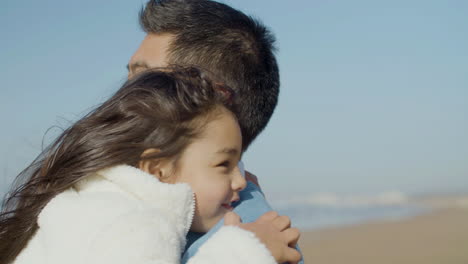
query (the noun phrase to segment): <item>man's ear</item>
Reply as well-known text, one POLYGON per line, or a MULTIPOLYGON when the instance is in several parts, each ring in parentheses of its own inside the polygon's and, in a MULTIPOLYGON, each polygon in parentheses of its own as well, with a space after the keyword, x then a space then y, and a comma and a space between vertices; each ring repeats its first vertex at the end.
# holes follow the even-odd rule
POLYGON ((138 168, 148 173, 153 175, 157 178, 162 182, 169 182, 170 175, 171 169, 171 163, 168 159, 162 158, 146 158, 152 155, 157 154, 161 150, 153 148, 145 150, 141 155, 141 159, 138 163, 138 168))

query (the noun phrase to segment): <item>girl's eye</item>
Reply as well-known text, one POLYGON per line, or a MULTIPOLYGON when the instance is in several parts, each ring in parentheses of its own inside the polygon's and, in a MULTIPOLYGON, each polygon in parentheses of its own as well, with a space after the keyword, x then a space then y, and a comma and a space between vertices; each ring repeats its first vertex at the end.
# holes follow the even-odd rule
POLYGON ((218 167, 229 167, 230 164, 229 161, 225 161, 221 162, 221 163, 216 166, 218 167))

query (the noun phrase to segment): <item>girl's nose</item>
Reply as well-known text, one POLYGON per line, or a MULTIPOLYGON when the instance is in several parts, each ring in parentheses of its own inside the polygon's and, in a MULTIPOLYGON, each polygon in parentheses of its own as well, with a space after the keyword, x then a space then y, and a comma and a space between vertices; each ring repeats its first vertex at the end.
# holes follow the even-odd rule
POLYGON ((242 175, 238 166, 236 166, 233 173, 234 173, 232 181, 232 189, 237 192, 239 192, 243 190, 247 185, 247 183, 245 177, 242 175))

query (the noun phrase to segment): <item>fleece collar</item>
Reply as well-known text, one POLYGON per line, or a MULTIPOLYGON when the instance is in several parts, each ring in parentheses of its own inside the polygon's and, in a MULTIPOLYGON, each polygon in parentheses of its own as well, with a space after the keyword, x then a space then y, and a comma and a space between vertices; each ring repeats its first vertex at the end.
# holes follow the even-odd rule
MULTIPOLYGON (((185 236, 188 232, 192 223, 195 207, 194 194, 189 185, 185 183, 170 184, 161 182, 154 176, 144 171, 134 167, 126 165, 119 165, 98 171, 94 177, 89 178, 85 181, 80 183, 79 189, 86 189, 87 185, 95 185, 96 181, 100 181, 104 180, 113 183, 118 189, 138 200, 143 202, 146 206, 160 210, 164 215, 179 227, 185 236)), ((100 184, 106 184, 101 182, 100 184)))

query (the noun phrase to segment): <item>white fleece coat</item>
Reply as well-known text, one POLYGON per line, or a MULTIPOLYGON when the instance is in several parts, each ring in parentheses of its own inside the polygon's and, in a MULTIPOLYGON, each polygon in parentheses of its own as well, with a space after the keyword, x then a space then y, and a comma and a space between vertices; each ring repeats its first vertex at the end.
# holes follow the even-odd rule
MULTIPOLYGON (((160 182, 153 176, 133 167, 123 165, 100 171, 77 184, 72 188, 58 195, 49 202, 39 215, 38 220, 39 229, 13 263, 18 264, 167 264, 180 263, 180 258, 185 245, 185 237, 191 225, 195 207, 194 195, 188 184, 168 184, 160 182)), ((268 250, 252 233, 234 226, 225 226, 209 239, 189 261, 190 264, 238 263, 249 264, 276 263, 268 250)))

